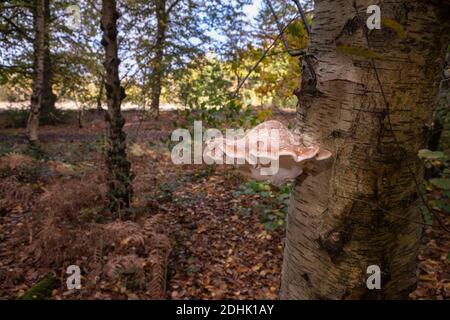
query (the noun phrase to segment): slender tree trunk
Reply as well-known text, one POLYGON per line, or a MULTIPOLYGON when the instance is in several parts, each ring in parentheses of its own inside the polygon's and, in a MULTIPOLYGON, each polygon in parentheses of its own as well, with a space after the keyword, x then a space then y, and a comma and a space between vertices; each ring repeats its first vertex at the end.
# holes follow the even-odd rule
POLYGON ((52 90, 52 70, 51 66, 50 45, 50 34, 48 25, 50 20, 50 11, 49 0, 44 0, 45 10, 45 17, 46 25, 44 39, 44 52, 43 50, 44 57, 43 80, 42 98, 41 105, 41 120, 45 117, 49 117, 55 111, 55 107, 56 97, 52 90))
POLYGON ((164 74, 164 65, 163 60, 168 17, 166 10, 166 0, 157 0, 156 3, 157 32, 155 46, 155 54, 154 59, 152 59, 151 89, 151 109, 155 116, 155 118, 159 118, 159 109, 161 92, 162 82, 162 78, 164 74))
POLYGON ((432 117, 443 53, 441 39, 449 22, 445 20, 449 12, 442 1, 406 1, 398 0, 379 2, 383 22, 381 30, 371 30, 368 34, 370 50, 362 26, 366 24, 366 8, 374 2, 370 0, 358 0, 357 6, 362 22, 358 20, 353 1, 343 0, 317 0, 315 4, 314 19, 307 56, 304 61, 298 109, 298 130, 306 144, 319 143, 334 153, 333 159, 322 167, 313 169, 297 181, 290 200, 280 296, 285 299, 359 299, 368 298, 385 299, 406 298, 416 283, 416 260, 422 229, 422 220, 414 175, 420 184, 423 169, 416 152, 425 146, 432 117), (382 273, 382 290, 369 290, 366 285, 367 269, 369 265, 378 265, 382 273), (372 63, 375 64, 388 104, 384 101, 372 63))
POLYGON ((132 176, 130 168, 130 163, 127 159, 126 150, 126 135, 123 130, 125 121, 121 113, 121 101, 126 97, 124 88, 120 86, 119 71, 119 67, 120 61, 118 57, 118 53, 117 28, 116 24, 119 14, 116 8, 116 0, 102 0, 102 7, 101 28, 103 32, 102 44, 105 49, 105 60, 104 64, 106 71, 105 85, 108 109, 105 113, 107 142, 106 153, 106 160, 110 207, 111 211, 120 216, 122 209, 129 207, 132 195, 132 185, 131 187, 132 176))
POLYGON ((39 126, 39 120, 43 97, 45 70, 45 59, 46 31, 47 27, 46 16, 46 6, 45 4, 46 0, 35 0, 34 17, 34 28, 35 32, 34 45, 34 60, 33 83, 30 112, 27 125, 27 134, 30 141, 32 143, 38 142, 38 135, 37 131, 39 126))

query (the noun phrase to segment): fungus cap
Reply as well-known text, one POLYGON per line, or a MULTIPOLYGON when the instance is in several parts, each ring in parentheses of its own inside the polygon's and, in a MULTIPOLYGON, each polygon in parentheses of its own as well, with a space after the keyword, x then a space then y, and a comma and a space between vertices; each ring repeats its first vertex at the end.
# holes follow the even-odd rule
POLYGON ((223 160, 223 155, 231 159, 238 165, 240 172, 244 175, 260 181, 267 180, 273 184, 278 185, 286 181, 293 180, 303 172, 307 163, 314 161, 318 161, 325 160, 331 157, 331 152, 316 145, 305 146, 290 130, 279 121, 271 120, 260 124, 252 129, 240 139, 233 140, 221 138, 208 142, 206 155, 217 162, 223 160), (277 168, 268 174, 267 171, 274 162, 278 163, 277 168))

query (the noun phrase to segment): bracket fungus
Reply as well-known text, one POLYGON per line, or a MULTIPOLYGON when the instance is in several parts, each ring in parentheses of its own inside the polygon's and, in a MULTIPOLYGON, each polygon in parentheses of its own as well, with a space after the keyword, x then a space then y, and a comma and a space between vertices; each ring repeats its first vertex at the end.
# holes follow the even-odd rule
POLYGON ((212 159, 217 163, 223 163, 223 157, 226 156, 226 163, 237 164, 241 173, 258 181, 268 181, 275 185, 279 185, 286 181, 293 180, 303 172, 307 164, 315 161, 319 161, 327 159, 331 157, 331 152, 316 145, 305 146, 298 137, 279 121, 271 120, 260 124, 249 131, 241 139, 234 139, 220 138, 207 142, 205 153, 206 156, 212 159))

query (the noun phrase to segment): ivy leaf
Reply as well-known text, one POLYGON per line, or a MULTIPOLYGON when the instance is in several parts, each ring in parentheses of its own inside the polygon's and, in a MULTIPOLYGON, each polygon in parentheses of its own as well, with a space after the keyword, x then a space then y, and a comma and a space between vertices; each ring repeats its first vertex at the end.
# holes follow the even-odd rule
POLYGON ((430 183, 434 186, 444 190, 450 190, 450 179, 444 178, 433 178, 435 179, 430 179, 430 183))
POLYGON ((450 213, 450 201, 447 199, 438 199, 430 201, 430 203, 434 209, 436 209, 441 210, 445 212, 450 213))
POLYGON ((423 205, 420 205, 420 209, 422 210, 423 217, 425 224, 430 225, 432 224, 432 221, 430 213, 427 207, 423 205))
POLYGON ((430 160, 436 160, 440 159, 445 158, 445 154, 443 152, 439 151, 433 151, 426 149, 421 149, 420 151, 419 149, 418 155, 421 159, 422 158, 430 160))

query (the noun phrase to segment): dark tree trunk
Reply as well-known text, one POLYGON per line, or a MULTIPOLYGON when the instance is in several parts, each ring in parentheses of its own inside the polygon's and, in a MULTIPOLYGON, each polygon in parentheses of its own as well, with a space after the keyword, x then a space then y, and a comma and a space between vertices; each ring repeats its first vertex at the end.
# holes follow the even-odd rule
POLYGON ((417 155, 418 150, 425 147, 429 133, 427 129, 433 121, 433 110, 443 58, 442 36, 448 33, 448 1, 410 1, 396 0, 380 2, 383 24, 381 30, 372 30, 368 33, 370 49, 365 35, 366 9, 373 1, 357 0, 360 21, 352 0, 317 0, 315 4, 314 19, 307 55, 304 62, 298 108, 298 130, 305 144, 317 143, 333 152, 333 158, 326 167, 314 169, 297 180, 290 202, 280 297, 286 299, 354 299, 373 298, 390 299, 407 298, 410 291, 415 287, 417 271, 417 256, 422 229, 422 218, 415 179, 420 183, 423 170, 417 155), (382 273, 382 290, 369 290, 366 285, 367 269, 371 265, 378 265, 382 273), (388 103, 384 101, 380 86, 377 80, 378 75, 388 103))
POLYGON ((168 19, 168 14, 166 11, 166 0, 157 0, 156 3, 157 32, 155 46, 155 55, 151 63, 152 70, 151 79, 151 109, 156 119, 159 117, 159 110, 161 91, 162 83, 162 79, 164 75, 164 62, 163 64, 165 42, 166 38, 166 34, 168 19))
POLYGON ((44 39, 44 50, 43 52, 44 56, 43 79, 42 97, 41 106, 41 119, 47 118, 54 114, 55 108, 56 97, 52 90, 52 70, 51 66, 50 45, 50 34, 48 25, 50 20, 50 11, 49 0, 45 0, 45 17, 46 25, 44 39))
POLYGON ((108 193, 110 208, 112 212, 120 217, 123 209, 129 207, 132 195, 132 176, 130 167, 130 163, 127 159, 126 148, 126 135, 123 130, 125 121, 121 113, 121 101, 126 97, 124 89, 120 84, 119 73, 119 67, 120 61, 118 57, 117 25, 116 24, 119 14, 116 8, 116 0, 102 0, 102 7, 101 28, 103 32, 102 44, 105 49, 105 57, 104 66, 106 70, 105 86, 107 99, 107 112, 105 112, 107 142, 106 151, 106 160, 108 187, 108 193))
POLYGON ((38 133, 39 121, 42 103, 45 77, 45 52, 47 28, 46 0, 36 0, 34 3, 33 21, 35 33, 34 42, 34 56, 33 85, 32 90, 30 112, 27 124, 27 133, 29 141, 32 143, 38 142, 38 133))

